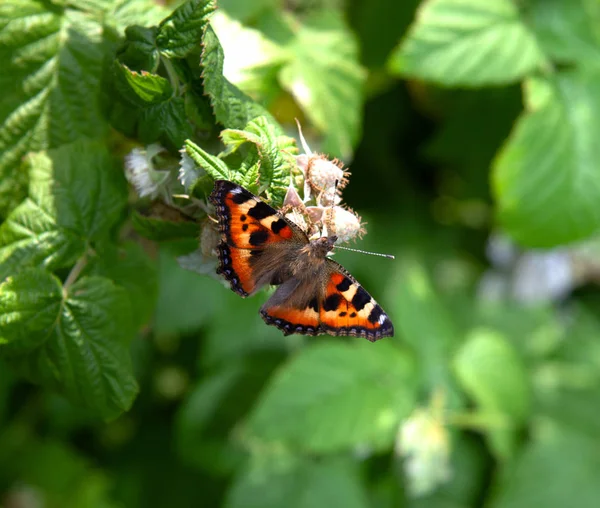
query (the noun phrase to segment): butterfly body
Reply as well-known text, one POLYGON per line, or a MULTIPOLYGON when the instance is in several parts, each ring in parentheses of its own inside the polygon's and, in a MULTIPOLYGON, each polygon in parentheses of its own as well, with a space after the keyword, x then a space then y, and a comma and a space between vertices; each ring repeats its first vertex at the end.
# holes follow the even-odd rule
POLYGON ((323 334, 364 337, 372 341, 394 334, 392 323, 377 303, 345 269, 326 255, 333 250, 336 239, 333 235, 312 240, 295 224, 241 186, 225 180, 217 180, 210 198, 215 206, 221 238, 218 248, 219 264, 217 271, 229 281, 231 289, 243 297, 250 296, 266 285, 277 285, 277 290, 261 308, 260 313, 266 323, 277 327, 286 335, 294 333, 309 335, 323 334))

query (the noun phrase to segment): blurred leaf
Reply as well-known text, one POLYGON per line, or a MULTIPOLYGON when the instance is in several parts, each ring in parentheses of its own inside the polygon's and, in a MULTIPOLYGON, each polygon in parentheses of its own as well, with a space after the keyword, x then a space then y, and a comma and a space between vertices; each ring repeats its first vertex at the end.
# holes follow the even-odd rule
POLYGON ((391 446, 400 419, 406 416, 413 407, 415 394, 414 368, 409 356, 390 342, 383 341, 373 345, 364 341, 342 342, 326 342, 317 343, 305 348, 283 366, 270 382, 249 419, 250 432, 267 441, 281 441, 297 449, 313 452, 329 452, 360 445, 380 449, 391 446))
POLYGON ((452 385, 451 374, 448 367, 449 357, 458 339, 459 331, 451 316, 436 294, 426 270, 421 263, 412 258, 406 258, 401 264, 395 277, 399 282, 394 285, 393 293, 395 297, 394 321, 398 331, 398 335, 411 346, 418 355, 421 376, 426 389, 434 389, 440 386, 447 388, 452 385))
POLYGON ((493 420, 487 432, 493 450, 499 459, 508 459, 514 454, 516 433, 529 415, 530 393, 527 374, 520 358, 502 336, 490 330, 481 329, 473 332, 458 351, 454 360, 454 368, 458 379, 463 388, 475 401, 481 414, 493 420))
POLYGON ((146 254, 141 246, 132 242, 130 242, 118 247, 112 245, 103 247, 94 260, 92 271, 93 275, 98 275, 108 278, 127 291, 131 304, 133 324, 136 329, 150 321, 154 312, 158 293, 157 280, 157 271, 155 262, 146 254))
MULTIPOLYGON (((277 81, 277 73, 281 65, 289 55, 284 48, 268 38, 259 30, 243 25, 238 21, 228 16, 219 3, 220 8, 211 19, 211 25, 219 39, 226 57, 224 61, 223 74, 225 78, 255 99, 267 104, 274 99, 282 91, 277 81)), ((243 5, 254 5, 259 2, 245 3, 243 5)))
POLYGON ((15 366, 30 378, 64 393, 74 404, 88 408, 90 413, 108 421, 129 409, 138 391, 137 384, 133 376, 128 347, 128 343, 132 336, 131 308, 127 293, 107 279, 95 276, 82 278, 66 290, 67 294, 63 301, 59 318, 56 322, 50 338, 38 349, 26 356, 13 359, 15 366))
POLYGON ((226 128, 242 129, 253 119, 259 116, 267 116, 270 123, 274 125, 280 135, 283 130, 268 111, 241 91, 227 80, 223 75, 224 56, 222 46, 210 25, 206 27, 202 43, 203 49, 201 59, 203 70, 202 74, 205 93, 208 95, 217 121, 226 128))
POLYGON ((159 292, 155 314, 154 330, 158 334, 181 333, 189 333, 210 322, 215 314, 222 306, 222 296, 224 291, 219 282, 180 267, 176 259, 178 255, 188 253, 188 247, 194 243, 189 241, 160 246, 158 262, 159 278, 158 286, 159 292))
POLYGON ((44 442, 30 438, 27 443, 13 459, 12 465, 20 474, 19 481, 12 493, 16 499, 20 490, 23 489, 22 502, 41 499, 45 508, 117 508, 117 504, 113 503, 110 498, 110 482, 104 473, 91 465, 88 460, 64 443, 54 440, 44 442))
POLYGON ((494 191, 498 205, 498 218, 508 233, 520 244, 535 247, 548 247, 583 239, 600 228, 600 208, 595 205, 600 198, 600 174, 594 161, 600 158, 600 146, 596 143, 594 135, 600 127, 600 120, 592 113, 600 107, 600 72, 596 71, 562 72, 549 79, 532 79, 527 82, 526 95, 526 109, 496 161, 493 176, 494 191))
POLYGON ((474 86, 508 84, 519 80, 545 65, 545 58, 533 34, 521 19, 517 6, 510 0, 426 0, 420 7, 415 21, 406 37, 392 56, 389 64, 392 71, 400 73, 405 76, 423 79, 449 86, 474 86))
POLYGON ((398 40, 411 23, 420 0, 404 0, 400 2, 393 0, 372 0, 368 2, 355 1, 349 13, 351 17, 353 28, 360 40, 362 62, 369 68, 378 68, 384 66, 392 49, 396 46, 398 40))
POLYGON ((24 176, 20 167, 21 159, 27 152, 54 147, 79 139, 100 137, 106 133, 107 126, 97 100, 100 90, 100 78, 104 53, 101 39, 102 27, 79 12, 72 10, 48 10, 45 4, 31 0, 7 0, 0 4, 0 25, 3 43, 0 47, 0 58, 6 64, 0 79, 0 87, 3 91, 0 109, 0 216, 4 214, 23 198, 24 176))
POLYGON ((259 15, 263 11, 270 7, 275 7, 279 5, 279 0, 255 0, 251 2, 236 0, 219 0, 219 9, 224 11, 231 17, 243 22, 246 22, 259 15))
POLYGON ((505 474, 497 486, 497 497, 490 505, 494 508, 528 508, 534 506, 543 506, 547 508, 562 508, 575 502, 578 508, 592 508, 596 506, 600 495, 600 485, 597 480, 597 472, 600 465, 600 450, 597 440, 579 434, 567 428, 557 428, 543 429, 535 435, 533 440, 525 449, 522 454, 511 467, 504 470, 505 474))
POLYGON ((350 462, 342 459, 326 458, 318 461, 300 457, 258 457, 234 480, 225 503, 226 508, 278 508, 284 506, 291 508, 328 508, 334 506, 342 506, 346 508, 365 508, 369 506, 361 480, 350 462))
POLYGON ((212 474, 228 475, 241 464, 246 455, 240 440, 235 437, 235 427, 250 409, 267 378, 284 356, 280 353, 261 353, 252 355, 248 355, 239 361, 223 362, 221 370, 207 376, 198 383, 181 407, 177 416, 176 433, 179 453, 188 463, 199 466, 212 474))
POLYGON ((362 91, 365 75, 358 62, 358 49, 354 34, 349 29, 340 15, 334 11, 320 11, 302 20, 288 49, 293 55, 288 63, 281 68, 280 77, 282 85, 295 99, 301 106, 305 115, 324 134, 323 151, 335 157, 349 158, 359 138, 362 112, 363 96, 362 91))
POLYGON ((25 352, 40 345, 49 338, 51 329, 58 317, 62 300, 62 285, 58 279, 43 269, 37 268, 23 271, 16 275, 7 278, 0 286, 0 352, 25 352))
POLYGON ((139 234, 146 238, 156 241, 165 241, 186 238, 198 238, 199 228, 198 223, 192 222, 176 222, 168 220, 163 220, 158 218, 145 216, 134 210, 131 215, 132 225, 139 234))
POLYGON ((562 0, 535 0, 531 5, 529 14, 534 31, 541 47, 546 54, 561 63, 574 63, 595 66, 600 62, 600 32, 598 28, 600 21, 600 6, 596 0, 573 0, 566 2, 562 0))
POLYGON ((216 8, 216 0, 188 0, 181 5, 170 15, 160 23, 158 32, 156 38, 156 43, 161 53, 169 58, 182 58, 186 56, 191 52, 197 50, 199 44, 202 38, 203 31, 208 21, 209 16, 216 8))

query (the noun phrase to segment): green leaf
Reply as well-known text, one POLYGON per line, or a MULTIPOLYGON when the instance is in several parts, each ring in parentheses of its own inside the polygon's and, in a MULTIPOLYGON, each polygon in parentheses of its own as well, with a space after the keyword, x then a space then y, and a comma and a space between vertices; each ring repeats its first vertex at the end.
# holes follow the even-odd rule
POLYGON ((224 144, 231 150, 237 150, 243 143, 251 143, 256 148, 247 157, 252 163, 242 165, 241 169, 245 167, 245 171, 239 171, 244 177, 241 181, 237 181, 234 174, 233 180, 248 188, 252 187, 257 183, 252 170, 258 161, 258 178, 259 188, 258 193, 265 191, 272 204, 277 207, 282 206, 290 181, 292 170, 297 166, 293 155, 297 150, 293 139, 286 136, 278 136, 275 128, 266 117, 258 117, 249 123, 244 130, 224 130, 221 134, 224 144))
POLYGON ((271 124, 275 126, 279 134, 283 134, 283 130, 268 111, 238 89, 223 76, 224 53, 218 39, 210 25, 207 25, 202 42, 203 48, 201 62, 203 69, 202 75, 205 92, 209 97, 217 121, 227 128, 242 129, 253 119, 260 116, 266 116, 271 124))
POLYGON ((527 446, 515 463, 505 470, 505 475, 494 490, 497 494, 495 501, 490 504, 494 508, 529 508, 533 506, 543 506, 547 508, 560 508, 573 505, 574 499, 578 508, 596 508, 600 494, 600 485, 597 480, 600 451, 598 440, 579 434, 568 428, 549 426, 549 428, 535 429, 534 439, 527 446))
POLYGON ((133 210, 131 217, 132 225, 138 233, 146 238, 156 241, 163 241, 186 238, 198 238, 199 228, 198 223, 192 222, 176 222, 145 216, 133 210))
POLYGON ((191 125, 187 118, 185 108, 185 99, 182 97, 172 97, 170 100, 150 107, 143 111, 139 125, 138 133, 141 140, 145 143, 152 143, 159 140, 174 147, 179 148, 183 144, 185 140, 193 136, 193 130, 191 125))
POLYGON ((23 269, 34 267, 43 267, 50 271, 71 265, 85 250, 84 240, 77 235, 69 231, 59 229, 51 216, 35 202, 28 198, 10 214, 6 221, 0 227, 0 280, 23 269))
POLYGON ((395 286, 394 291, 396 304, 395 323, 398 330, 398 335, 412 347, 418 356, 424 385, 429 389, 434 389, 441 385, 448 386, 451 382, 451 375, 448 368, 448 361, 451 352, 455 346, 459 332, 456 325, 436 293, 431 281, 424 267, 415 259, 406 258, 399 266, 399 271, 396 277, 404 282, 395 286))
POLYGON ((114 418, 129 409, 138 391, 138 387, 134 377, 128 347, 128 343, 132 336, 131 305, 126 291, 103 277, 92 276, 81 279, 68 288, 66 297, 63 301, 59 319, 56 323, 51 336, 43 345, 27 356, 14 359, 13 364, 28 377, 35 381, 64 393, 74 404, 88 409, 90 413, 106 420, 114 418))
POLYGON ((184 146, 186 152, 200 168, 204 169, 212 178, 216 180, 221 179, 230 180, 232 176, 232 173, 225 163, 219 158, 209 154, 190 140, 186 140, 184 146))
POLYGON ((156 27, 149 28, 137 26, 129 26, 125 31, 126 38, 121 47, 117 53, 119 63, 126 66, 130 69, 137 71, 144 70, 148 72, 155 73, 160 63, 160 54, 156 47, 155 42, 157 31, 156 27))
POLYGON ((176 419, 176 434, 179 453, 187 462, 215 474, 230 474, 241 465, 242 460, 246 458, 246 453, 242 448, 243 444, 232 435, 236 426, 252 406, 261 388, 272 371, 283 357, 282 353, 265 353, 245 356, 241 361, 231 361, 223 363, 222 369, 201 380, 194 388, 181 406, 176 419))
POLYGON ((135 329, 149 322, 155 309, 158 291, 157 282, 157 272, 155 262, 146 254, 141 246, 131 241, 121 246, 106 245, 99 249, 93 263, 91 273, 108 278, 127 291, 131 304, 132 316, 135 329))
POLYGON ((227 57, 223 71, 225 78, 249 95, 266 105, 273 103, 281 93, 281 88, 277 80, 277 75, 281 66, 290 56, 289 50, 268 38, 263 32, 255 28, 243 25, 236 19, 229 17, 220 4, 219 10, 211 18, 211 26, 217 35, 227 57))
POLYGON ((105 47, 101 41, 102 27, 80 13, 68 9, 59 14, 57 10, 46 10, 43 3, 30 0, 7 0, 0 4, 0 29, 2 36, 0 47, 0 58, 5 64, 0 79, 0 88, 3 92, 0 110, 0 214, 4 214, 23 197, 23 176, 20 167, 21 159, 29 152, 58 146, 83 138, 102 137, 108 129, 98 100, 105 47))
POLYGON ((347 459, 326 458, 319 460, 287 456, 265 456, 254 459, 249 465, 235 480, 229 491, 225 504, 225 508, 279 508, 285 506, 289 508, 328 508, 334 506, 349 508, 366 508, 369 504, 364 487, 354 465, 347 459))
POLYGON ((193 51, 196 50, 202 38, 204 27, 207 25, 209 16, 216 8, 216 0, 188 0, 176 9, 173 13, 160 23, 158 33, 156 39, 156 43, 162 54, 170 58, 183 58, 193 51))
POLYGON ((600 129, 600 119, 592 113, 600 107, 600 70, 559 73, 548 79, 533 79, 526 82, 526 110, 516 125, 507 143, 498 155, 493 172, 493 186, 498 208, 498 219, 510 235, 520 244, 536 247, 548 247, 583 239, 600 228, 600 171, 595 161, 600 159, 600 146, 596 141, 594 133, 600 129))
POLYGON ((576 63, 586 65, 597 65, 600 61, 600 32, 598 28, 600 21, 600 6, 596 0, 573 0, 566 2, 559 0, 532 1, 530 16, 532 27, 543 51, 555 60, 561 63, 576 63))
POLYGON ((314 344, 306 348, 284 365, 270 383, 250 418, 249 431, 265 441, 281 441, 295 448, 310 452, 330 452, 361 445, 377 448, 388 448, 393 442, 399 421, 409 413, 413 406, 415 394, 414 366, 407 354, 389 342, 381 342, 374 345, 359 341, 345 343, 323 342, 314 344))
POLYGON ((354 35, 345 24, 341 15, 334 11, 323 11, 314 14, 304 20, 298 29, 293 40, 288 49, 293 55, 288 63, 281 69, 280 78, 283 87, 290 92, 301 106, 304 113, 325 136, 323 143, 323 151, 332 155, 347 158, 352 154, 353 148, 359 138, 362 119, 363 88, 365 74, 359 64, 358 55, 358 47, 354 35))
POLYGON ((511 0, 427 0, 422 5, 408 34, 392 56, 389 64, 392 71, 407 76, 426 80, 449 86, 468 86, 497 85, 515 82, 532 73, 546 64, 545 58, 534 35, 524 23, 517 7, 511 0))
POLYGON ((530 403, 529 384, 526 371, 521 359, 507 341, 499 334, 491 330, 480 329, 471 333, 463 345, 458 351, 453 363, 458 380, 465 390, 476 402, 480 413, 498 423, 488 428, 488 435, 495 454, 501 459, 509 459, 515 450, 517 432, 528 416, 530 403))
POLYGON ((168 100, 173 94, 173 90, 168 80, 158 75, 143 71, 139 72, 133 71, 123 64, 116 62, 115 66, 117 77, 117 87, 123 96, 134 105, 142 107, 159 104, 168 100))
POLYGON ((127 188, 123 172, 116 168, 106 147, 100 143, 85 141, 80 141, 49 152, 47 156, 52 160, 52 174, 54 182, 52 190, 55 201, 58 225, 76 232, 90 240, 94 240, 107 235, 109 231, 119 219, 126 204, 127 188))
POLYGON ((23 271, 16 275, 8 278, 0 285, 0 351, 13 353, 18 352, 25 352, 40 345, 49 338, 52 328, 58 317, 62 300, 62 285, 56 277, 42 269, 37 268, 23 271))

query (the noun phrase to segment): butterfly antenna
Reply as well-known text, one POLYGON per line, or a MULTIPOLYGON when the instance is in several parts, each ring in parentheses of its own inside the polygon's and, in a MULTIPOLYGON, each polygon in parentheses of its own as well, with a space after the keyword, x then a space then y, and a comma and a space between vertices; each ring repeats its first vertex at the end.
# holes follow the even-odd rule
POLYGON ((395 256, 387 254, 378 253, 361 250, 352 248, 344 247, 335 245, 334 248, 337 249, 341 249, 354 252, 371 255, 382 257, 390 259, 395 259, 395 256))

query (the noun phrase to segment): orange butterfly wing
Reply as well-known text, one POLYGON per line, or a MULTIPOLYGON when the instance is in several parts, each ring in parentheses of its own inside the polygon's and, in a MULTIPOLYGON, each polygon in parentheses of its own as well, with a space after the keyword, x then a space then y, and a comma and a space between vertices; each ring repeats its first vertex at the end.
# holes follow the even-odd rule
POLYGON ((270 206, 237 184, 224 180, 217 180, 210 198, 216 209, 222 240, 218 247, 219 261, 218 273, 223 274, 230 283, 232 290, 245 297, 258 289, 253 262, 264 249, 276 243, 288 241, 302 241, 302 235, 308 241, 302 232, 270 206))
MULTIPOLYGON (((311 281, 307 283, 313 286, 315 296, 306 303, 295 302, 293 296, 289 299, 280 297, 276 291, 271 300, 267 301, 261 310, 264 321, 281 329, 285 335, 296 333, 308 335, 328 334, 335 336, 348 336, 363 337, 371 341, 375 341, 385 337, 393 336, 394 329, 391 321, 381 307, 359 283, 337 263, 328 259, 328 265, 322 282, 311 281)), ((307 293, 300 286, 296 293, 307 293)), ((286 289, 282 287, 278 291, 286 289)))

